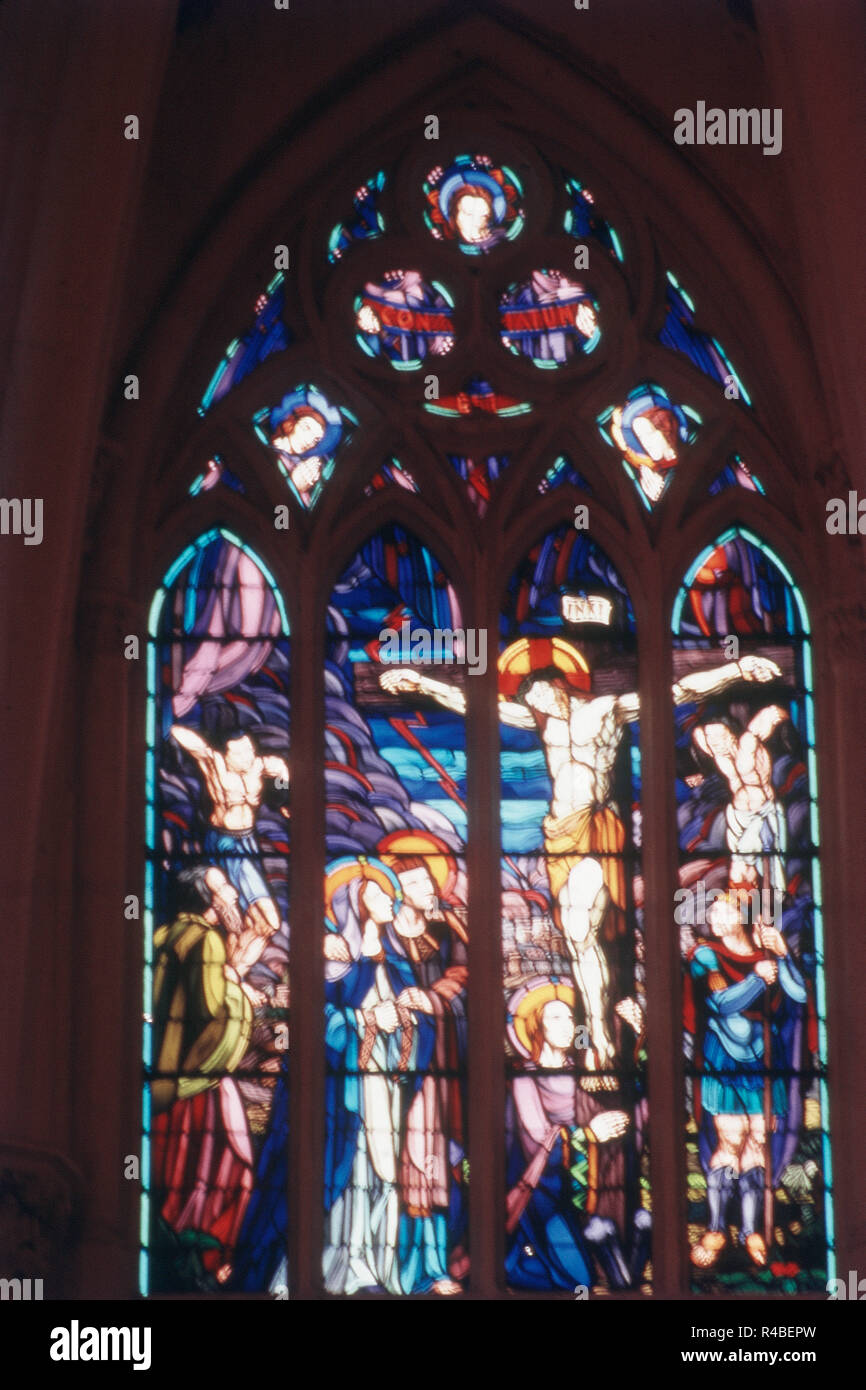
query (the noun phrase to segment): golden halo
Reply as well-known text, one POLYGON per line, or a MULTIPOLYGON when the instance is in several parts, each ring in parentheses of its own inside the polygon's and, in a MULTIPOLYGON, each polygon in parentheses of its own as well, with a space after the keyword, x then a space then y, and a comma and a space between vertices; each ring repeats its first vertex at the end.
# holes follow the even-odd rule
POLYGON ((440 838, 431 832, 418 829, 392 831, 379 842, 378 853, 383 863, 398 875, 401 871, 401 863, 408 858, 423 857, 437 891, 439 897, 447 896, 456 872, 455 860, 447 846, 440 838))
POLYGON ((340 887, 358 878, 374 881, 395 903, 399 894, 399 887, 383 864, 360 857, 359 858, 339 861, 325 876, 325 915, 332 922, 336 921, 331 909, 334 896, 340 887))
POLYGON ((515 1010, 513 1016, 513 1026, 516 1037, 528 1056, 531 1052, 531 1045, 526 1026, 526 1020, 529 1013, 542 1009, 550 1002, 555 1000, 567 1003, 573 1013, 575 1002, 575 992, 573 987, 567 984, 548 981, 528 991, 515 1010))
POLYGON ((648 454, 636 451, 626 440, 621 425, 623 411, 621 407, 616 407, 611 418, 610 426, 613 439, 616 446, 627 461, 634 468, 646 467, 654 471, 658 470, 658 464, 648 454))
POLYGON ((611 435, 617 448, 625 455, 633 455, 634 452, 627 443, 624 436, 622 428, 622 423, 623 412, 622 407, 618 406, 613 411, 610 422, 611 435))
POLYGON ((513 698, 523 679, 533 671, 553 666, 562 672, 569 686, 587 692, 590 688, 590 676, 588 664, 576 647, 562 637, 522 637, 509 645, 501 654, 498 660, 500 700, 513 698))

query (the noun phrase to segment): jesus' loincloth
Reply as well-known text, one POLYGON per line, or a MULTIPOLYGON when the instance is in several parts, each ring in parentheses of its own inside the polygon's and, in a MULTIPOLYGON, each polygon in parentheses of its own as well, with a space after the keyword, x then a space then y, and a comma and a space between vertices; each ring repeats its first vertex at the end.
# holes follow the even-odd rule
POLYGON ((553 916, 558 928, 562 928, 559 898, 573 868, 590 857, 598 860, 610 899, 603 923, 603 936, 609 941, 624 934, 626 897, 624 868, 621 856, 625 841, 624 827, 616 812, 609 806, 597 808, 587 806, 561 817, 545 816, 543 826, 546 864, 553 901, 553 916))

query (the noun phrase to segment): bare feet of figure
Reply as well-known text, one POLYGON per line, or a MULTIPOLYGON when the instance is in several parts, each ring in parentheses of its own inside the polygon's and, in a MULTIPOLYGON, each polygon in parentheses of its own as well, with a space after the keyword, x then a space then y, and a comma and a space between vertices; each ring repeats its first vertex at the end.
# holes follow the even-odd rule
POLYGON ((614 1091, 618 1089, 618 1083, 616 1077, 601 1070, 607 1066, 613 1066, 614 1062, 613 1053, 603 1059, 599 1051, 593 1048, 589 1048, 586 1053, 586 1065, 588 1074, 581 1078, 580 1084, 583 1090, 589 1093, 601 1091, 614 1091))
POLYGON ((707 1231, 698 1243, 692 1247, 690 1257, 693 1264, 700 1268, 709 1269, 716 1263, 726 1243, 726 1238, 724 1232, 712 1231, 707 1231))
POLYGON ((637 1001, 629 997, 620 1001, 616 1006, 615 1011, 617 1015, 630 1025, 636 1035, 642 1036, 644 1025, 643 1013, 637 1001))
POLYGON ((766 1267, 767 1259, 767 1255, 766 1246, 763 1237, 757 1233, 753 1233, 745 1237, 745 1246, 748 1254, 753 1263, 759 1267, 766 1267))
POLYGON ((460 1284, 449 1278, 444 1278, 434 1282, 431 1291, 442 1296, 451 1296, 462 1291, 460 1284))

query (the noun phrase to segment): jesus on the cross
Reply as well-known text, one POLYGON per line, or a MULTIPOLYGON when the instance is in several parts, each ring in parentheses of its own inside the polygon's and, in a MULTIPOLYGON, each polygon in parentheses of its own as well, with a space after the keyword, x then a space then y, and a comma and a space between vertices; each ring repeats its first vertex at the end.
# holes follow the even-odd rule
MULTIPOLYGON (((565 938, 576 984, 583 1003, 592 1045, 588 1058, 589 1069, 606 1074, 616 1060, 608 1026, 609 972, 599 933, 606 918, 608 938, 621 931, 625 904, 625 875, 621 856, 626 837, 619 810, 611 796, 612 773, 624 727, 640 718, 640 700, 637 692, 593 696, 588 666, 578 650, 561 638, 520 638, 500 656, 500 720, 506 725, 539 732, 552 787, 550 809, 543 821, 544 848, 555 922, 565 938)), ((782 675, 777 666, 765 658, 748 656, 714 669, 687 674, 671 688, 676 705, 712 697, 740 681, 767 682, 782 675)), ((392 693, 417 692, 458 713, 467 711, 464 691, 408 667, 380 674, 381 687, 392 693)), ((599 1086, 612 1089, 616 1084, 612 1077, 599 1076, 599 1086)))

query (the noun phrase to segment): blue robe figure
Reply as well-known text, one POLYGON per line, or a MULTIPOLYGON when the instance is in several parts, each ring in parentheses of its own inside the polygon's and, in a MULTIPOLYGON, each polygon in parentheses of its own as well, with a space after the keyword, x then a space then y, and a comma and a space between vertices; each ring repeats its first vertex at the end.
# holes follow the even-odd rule
POLYGON ((742 397, 750 405, 750 400, 718 341, 709 334, 697 329, 692 304, 668 272, 667 313, 659 338, 662 344, 688 357, 699 370, 716 381, 727 389, 733 385, 736 390, 736 398, 742 397))
POLYGON ((324 1286, 331 1293, 352 1293, 362 1289, 398 1294, 411 1291, 412 1280, 404 1278, 399 1248, 401 1221, 401 1162, 405 1116, 431 1062, 436 1042, 433 1019, 400 1003, 402 992, 416 984, 410 961, 396 950, 385 924, 392 921, 400 890, 395 874, 378 861, 342 861, 331 869, 334 917, 343 927, 344 959, 330 959, 326 967, 326 1094, 325 1193, 326 1231, 323 1267, 324 1286))
MULTIPOLYGON (((581 1139, 583 1134, 572 1125, 554 1126, 533 1157, 544 1165, 540 1172, 528 1172, 525 1129, 521 1121, 519 1107, 513 1096, 509 1098, 508 1117, 511 1134, 507 1170, 508 1192, 517 1194, 517 1209, 521 1201, 520 1186, 524 1184, 525 1207, 519 1215, 513 1206, 509 1214, 509 1240, 506 1253, 506 1273, 509 1284, 516 1288, 543 1291, 554 1289, 571 1290, 580 1285, 588 1287, 594 1282, 590 1256, 580 1227, 578 1210, 573 1201, 577 1191, 570 1174, 573 1139, 581 1139)), ((566 1100, 573 1099, 575 1077, 567 1077, 566 1100)))
POLYGON ((736 1189, 741 1200, 740 1239, 754 1265, 765 1266, 768 1251, 759 1229, 767 1155, 772 1169, 768 1179, 774 1186, 791 1149, 789 1132, 799 1118, 799 1106, 790 1107, 789 1074, 798 1067, 794 1046, 807 993, 804 982, 779 933, 766 936, 772 955, 750 943, 739 922, 737 898, 732 894, 713 903, 707 913, 714 939, 699 941, 689 955, 690 983, 697 997, 694 1003, 687 993, 686 1022, 690 1031, 697 1033, 696 1067, 702 1078, 695 1105, 701 1161, 707 1176, 708 1228, 693 1250, 692 1263, 707 1270, 716 1262, 726 1242, 728 1205, 736 1189), (771 1134, 765 1134, 764 1112, 768 1100, 772 1121, 771 1134), (766 1056, 765 1033, 769 1033, 770 1055, 766 1056))
POLYGON ((401 939, 392 924, 386 934, 398 952, 411 958, 414 982, 427 996, 432 1009, 429 1020, 435 1039, 432 1074, 419 1078, 414 1111, 408 1114, 401 1164, 401 1184, 404 1210, 401 1214, 399 1252, 403 1287, 406 1292, 428 1292, 435 1286, 453 1286, 451 1265, 455 1256, 461 1269, 467 1268, 467 1219, 463 1165, 465 1157, 463 1070, 466 1055, 467 1025, 465 1003, 467 956, 465 933, 455 914, 447 910, 440 921, 430 921, 422 938, 401 939), (420 1172, 419 1165, 433 1159, 431 1171, 420 1172), (434 1180, 434 1171, 446 1170, 438 1185, 434 1180))
POLYGON ((257 302, 253 327, 238 341, 233 344, 217 370, 204 396, 200 410, 202 415, 225 396, 269 356, 288 347, 293 339, 283 320, 284 306, 284 292, 283 277, 280 273, 257 302))
MULTIPOLYGON (((416 983, 410 962, 398 953, 382 929, 391 920, 401 892, 395 874, 377 860, 345 858, 330 866, 326 890, 329 913, 327 935, 340 946, 326 955, 326 1089, 324 1285, 330 1293, 351 1293, 363 1288, 405 1293, 398 1256, 400 1218, 399 1173, 403 1117, 434 1052, 435 1032, 432 1020, 396 1003, 402 991, 416 983)), ((279 1074, 268 1132, 258 1159, 255 1186, 237 1244, 231 1288, 254 1293, 286 1285, 288 1085, 285 1073, 279 1074)))
POLYGON ((278 1076, 267 1134, 256 1165, 255 1182, 236 1247, 230 1288, 235 1291, 252 1292, 272 1291, 288 1283, 287 1272, 288 1211, 287 1204, 287 1156, 289 1113, 289 1091, 287 1075, 284 1068, 278 1076))

